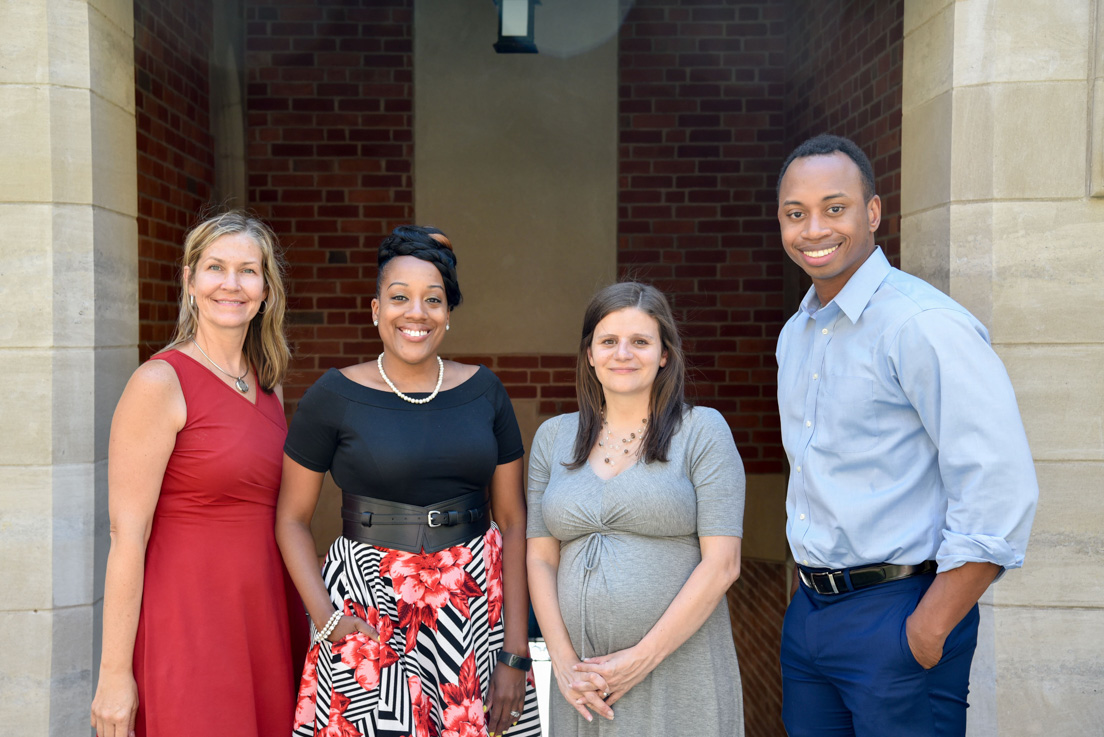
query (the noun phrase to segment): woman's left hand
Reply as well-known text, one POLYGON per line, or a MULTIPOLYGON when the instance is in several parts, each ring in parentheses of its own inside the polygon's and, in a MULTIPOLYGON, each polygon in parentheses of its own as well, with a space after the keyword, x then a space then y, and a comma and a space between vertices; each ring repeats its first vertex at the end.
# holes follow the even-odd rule
POLYGON ((520 717, 513 716, 511 712, 522 713, 524 705, 527 673, 501 663, 497 663, 490 680, 486 705, 488 709, 487 718, 488 733, 493 737, 500 735, 512 726, 520 717))
POLYGON ((596 690, 610 693, 604 700, 607 704, 612 705, 648 675, 657 665, 635 646, 606 655, 587 658, 574 666, 574 670, 579 673, 579 677, 572 687, 579 691, 596 690))

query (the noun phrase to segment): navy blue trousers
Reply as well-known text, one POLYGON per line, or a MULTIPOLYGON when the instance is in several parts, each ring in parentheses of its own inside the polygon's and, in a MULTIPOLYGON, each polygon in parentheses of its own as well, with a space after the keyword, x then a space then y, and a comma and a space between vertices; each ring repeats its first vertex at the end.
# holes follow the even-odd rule
POLYGON ((979 616, 976 604, 947 638, 939 664, 926 671, 914 659, 906 638, 905 623, 934 579, 934 573, 877 585, 860 591, 828 596, 819 594, 801 584, 786 612, 782 633, 783 721, 790 737, 958 737, 965 735, 969 673, 977 638, 979 616))

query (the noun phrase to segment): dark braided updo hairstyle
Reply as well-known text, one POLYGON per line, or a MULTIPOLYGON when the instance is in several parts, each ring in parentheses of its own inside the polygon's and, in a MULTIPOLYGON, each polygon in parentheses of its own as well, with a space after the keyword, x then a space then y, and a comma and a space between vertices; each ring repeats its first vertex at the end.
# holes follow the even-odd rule
POLYGON ((378 251, 378 268, 376 298, 380 296, 382 289, 385 267, 393 258, 401 256, 411 256, 433 264, 441 274, 445 291, 447 305, 450 312, 463 301, 456 273, 457 260, 450 240, 441 230, 428 226, 403 225, 395 228, 392 233, 383 240, 378 251))

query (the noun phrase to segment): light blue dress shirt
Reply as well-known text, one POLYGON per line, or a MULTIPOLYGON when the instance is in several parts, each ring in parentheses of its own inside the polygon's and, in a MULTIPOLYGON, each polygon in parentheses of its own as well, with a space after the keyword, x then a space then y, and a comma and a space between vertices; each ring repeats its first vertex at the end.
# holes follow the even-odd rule
POLYGON ((924 281, 893 268, 878 247, 829 304, 821 306, 813 287, 780 334, 776 353, 782 438, 791 469, 787 495, 787 536, 796 562, 814 568, 839 568, 880 563, 914 564, 936 559, 940 573, 968 562, 992 562, 1006 569, 1022 566, 1038 494, 1034 465, 1009 377, 989 343, 987 330, 967 310, 924 281))

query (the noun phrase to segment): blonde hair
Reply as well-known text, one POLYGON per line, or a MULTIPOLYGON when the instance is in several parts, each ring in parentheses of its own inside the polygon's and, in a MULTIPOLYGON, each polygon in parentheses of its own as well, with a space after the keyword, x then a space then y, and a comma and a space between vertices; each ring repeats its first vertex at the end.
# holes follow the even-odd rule
POLYGON ((197 266, 207 248, 218 239, 226 235, 245 234, 256 244, 262 253, 262 273, 268 293, 262 310, 255 315, 248 326, 243 349, 247 360, 255 367, 260 387, 269 392, 284 381, 290 360, 290 353, 284 329, 287 299, 284 278, 286 268, 275 234, 263 221, 240 210, 232 210, 208 218, 191 230, 186 237, 182 262, 182 291, 178 320, 172 340, 167 348, 192 340, 196 332, 198 314, 188 295, 188 278, 194 278, 197 266))

